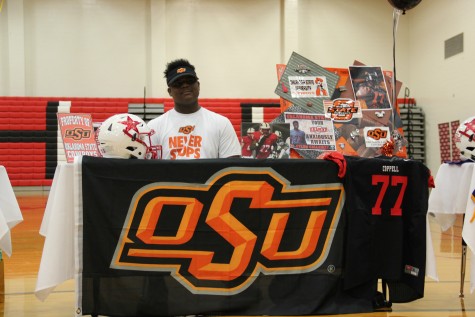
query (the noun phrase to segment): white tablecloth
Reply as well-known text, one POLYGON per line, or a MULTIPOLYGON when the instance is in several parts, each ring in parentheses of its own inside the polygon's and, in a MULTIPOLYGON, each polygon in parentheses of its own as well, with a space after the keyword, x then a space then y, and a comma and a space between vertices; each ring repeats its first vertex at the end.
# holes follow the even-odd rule
POLYGON ((60 163, 56 169, 40 230, 40 234, 45 236, 45 241, 38 276, 35 292, 37 298, 44 301, 56 286, 74 277, 74 180, 74 164, 60 163))
POLYGON ((8 175, 4 166, 0 166, 0 248, 4 253, 10 257, 12 253, 12 249, 11 234, 10 230, 19 223, 23 221, 22 214, 9 179, 8 175))
POLYGON ((429 199, 429 213, 434 214, 436 220, 440 225, 442 230, 445 231, 453 226, 457 214, 465 214, 465 218, 462 230, 462 236, 472 254, 470 283, 472 294, 475 289, 475 202, 473 196, 475 189, 475 163, 453 164, 444 163, 440 166, 435 179, 435 187, 431 192, 429 199))

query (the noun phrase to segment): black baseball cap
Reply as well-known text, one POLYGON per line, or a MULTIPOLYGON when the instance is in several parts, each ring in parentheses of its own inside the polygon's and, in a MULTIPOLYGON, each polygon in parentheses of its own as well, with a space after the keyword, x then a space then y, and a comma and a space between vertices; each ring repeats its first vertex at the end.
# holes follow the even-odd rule
POLYGON ((168 72, 167 79, 167 85, 169 86, 179 78, 188 76, 191 77, 198 79, 198 78, 193 68, 185 66, 180 66, 168 72))

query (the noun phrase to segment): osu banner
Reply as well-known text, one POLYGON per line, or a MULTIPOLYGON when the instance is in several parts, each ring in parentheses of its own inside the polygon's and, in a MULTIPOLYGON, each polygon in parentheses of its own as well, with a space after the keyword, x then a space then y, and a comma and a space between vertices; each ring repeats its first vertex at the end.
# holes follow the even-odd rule
POLYGON ((372 311, 371 299, 356 298, 343 290, 343 269, 345 237, 345 218, 343 214, 345 191, 335 163, 321 160, 249 160, 241 159, 176 161, 107 159, 92 157, 83 157, 80 171, 82 208, 76 218, 79 231, 77 315, 140 316, 207 315, 306 315, 356 313, 372 311))

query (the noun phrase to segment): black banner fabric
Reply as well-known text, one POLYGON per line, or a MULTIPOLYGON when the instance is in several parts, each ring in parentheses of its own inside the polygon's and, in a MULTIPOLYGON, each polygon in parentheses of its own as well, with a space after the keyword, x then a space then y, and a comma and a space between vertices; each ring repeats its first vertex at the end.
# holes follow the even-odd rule
POLYGON ((81 245, 79 296, 78 314, 88 315, 127 316, 236 315, 306 315, 372 312, 371 298, 356 298, 343 290, 343 272, 345 236, 345 218, 343 212, 345 193, 341 179, 337 178, 338 166, 332 162, 319 160, 249 160, 243 159, 172 161, 125 160, 84 157, 82 163, 82 194, 83 202, 81 245))

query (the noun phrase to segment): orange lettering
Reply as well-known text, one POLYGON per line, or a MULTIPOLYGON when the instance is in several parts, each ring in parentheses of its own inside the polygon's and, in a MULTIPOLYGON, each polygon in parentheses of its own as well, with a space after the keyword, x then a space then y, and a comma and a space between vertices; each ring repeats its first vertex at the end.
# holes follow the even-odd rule
POLYGON ((195 136, 191 135, 190 138, 189 145, 195 147, 201 147, 201 143, 202 137, 200 136, 195 136))
MULTIPOLYGON (((237 169, 225 169, 211 178, 205 184, 159 183, 145 187, 135 193, 123 231, 110 267, 127 270, 142 269, 167 271, 190 291, 218 294, 232 292, 237 293, 246 289, 260 272, 279 272, 275 274, 291 274, 296 271, 313 271, 324 263, 333 239, 333 232, 337 227, 343 202, 344 190, 342 184, 311 184, 304 186, 292 186, 281 176, 273 171, 243 170, 237 169), (177 220, 172 228, 163 226, 172 212, 177 220), (259 227, 254 226, 247 215, 259 215, 259 227), (211 239, 204 249, 195 240, 204 238, 211 239)), ((174 156, 188 154, 199 155, 200 149, 187 148, 171 150, 174 156)))
POLYGON ((171 149, 170 152, 170 157, 172 160, 177 158, 178 154, 179 156, 179 150, 181 149, 171 149))
POLYGON ((193 198, 183 197, 159 197, 151 200, 146 207, 137 232, 137 237, 147 244, 162 245, 176 245, 185 243, 191 239, 196 227, 203 206, 200 202, 193 198), (185 210, 178 229, 174 236, 156 236, 155 231, 161 212, 165 206, 172 206, 170 205, 184 206, 185 210))
POLYGON ((194 149, 191 147, 186 147, 185 150, 186 148, 186 152, 185 156, 187 157, 191 157, 194 152, 194 149))
POLYGON ((183 147, 184 144, 186 144, 187 138, 186 136, 175 136, 169 138, 169 148, 182 147, 183 147))

